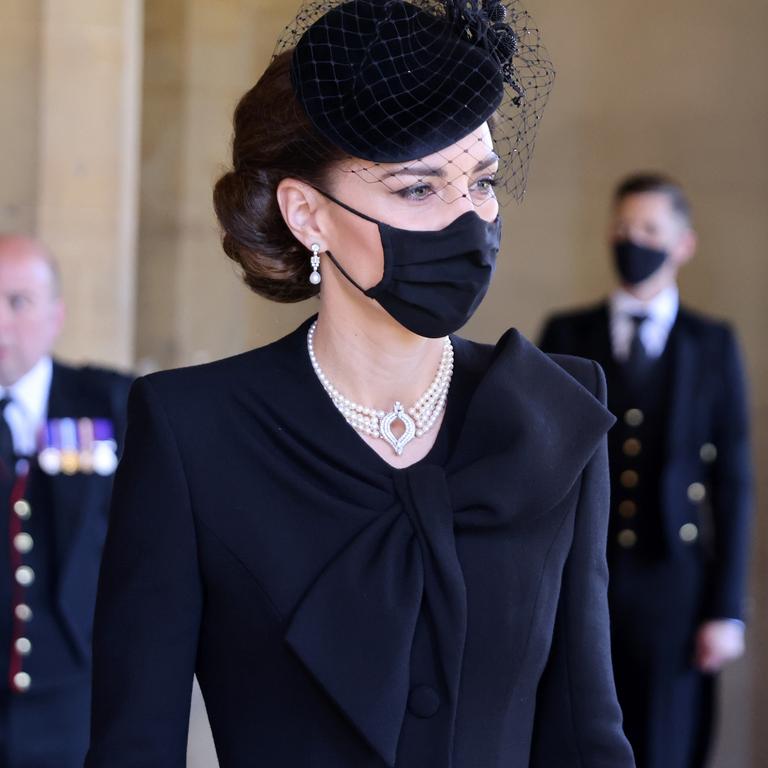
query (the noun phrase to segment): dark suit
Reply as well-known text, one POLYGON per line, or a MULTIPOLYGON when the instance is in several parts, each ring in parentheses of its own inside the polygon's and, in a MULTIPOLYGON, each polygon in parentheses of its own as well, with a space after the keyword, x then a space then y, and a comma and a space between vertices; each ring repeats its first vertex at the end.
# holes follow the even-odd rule
POLYGON ((555 315, 547 323, 539 346, 546 351, 573 354, 596 360, 603 366, 608 382, 608 404, 619 420, 609 435, 612 486, 612 508, 608 550, 611 578, 609 594, 617 687, 627 730, 641 768, 686 768, 703 764, 710 739, 714 678, 699 674, 692 666, 695 631, 708 619, 743 619, 751 496, 747 406, 744 376, 734 335, 727 325, 680 307, 652 385, 633 390, 630 375, 614 359, 611 347, 608 304, 603 303, 585 310, 555 315))
MULTIPOLYGON (((12 553, 2 559, 6 580, 0 593, 2 656, 4 688, 0 694, 0 765, 4 768, 75 768, 81 766, 87 746, 90 700, 90 640, 100 557, 107 526, 107 517, 112 478, 93 473, 47 475, 32 456, 27 477, 13 479, 13 488, 4 487, 3 551, 12 553), (19 533, 30 537, 31 549, 21 554, 12 545, 19 533), (31 583, 20 584, 14 575, 20 564, 31 575, 31 583), (31 649, 17 646, 20 638, 30 641, 31 649), (23 674, 23 689, 13 681, 23 674)), ((118 374, 95 368, 73 368, 54 362, 48 405, 48 420, 85 417, 110 420, 118 442, 124 433, 125 407, 130 380, 118 374)))
POLYGON ((446 413, 433 447, 425 458, 402 471, 391 468, 346 424, 317 380, 306 351, 307 323, 279 342, 228 360, 138 380, 131 395, 126 450, 118 472, 100 583, 94 637, 93 733, 87 768, 183 768, 185 761, 190 693, 194 671, 199 678, 222 768, 251 768, 256 765, 286 768, 476 768, 632 768, 631 750, 623 737, 610 668, 606 589, 607 457, 605 434, 613 419, 601 404, 605 381, 597 365, 570 358, 550 359, 512 330, 494 348, 455 338, 455 366, 446 413))

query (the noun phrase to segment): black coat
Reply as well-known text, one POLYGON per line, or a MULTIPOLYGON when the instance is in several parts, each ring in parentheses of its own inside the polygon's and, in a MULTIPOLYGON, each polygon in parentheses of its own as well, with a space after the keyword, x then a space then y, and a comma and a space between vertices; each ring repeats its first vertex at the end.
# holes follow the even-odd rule
MULTIPOLYGON (((32 680, 26 693, 5 691, 0 700, 0 764, 9 767, 34 765, 38 768, 74 768, 81 765, 88 740, 91 639, 100 557, 106 532, 112 477, 86 473, 47 475, 33 459, 23 495, 31 511, 30 518, 18 521, 12 508, 6 512, 6 525, 17 526, 32 537, 33 549, 22 557, 23 564, 34 569, 34 581, 28 588, 3 591, 2 609, 10 617, 17 601, 29 605, 33 616, 28 622, 15 621, 6 625, 13 635, 30 639, 32 652, 22 657, 11 649, 11 658, 2 659, 6 670, 23 670, 32 680)), ((47 412, 49 419, 89 417, 111 420, 118 445, 124 432, 129 379, 117 373, 92 367, 74 368, 54 362, 47 412)))
MULTIPOLYGON (((672 376, 663 472, 661 477, 659 502, 665 542, 671 558, 690 549, 678 534, 686 523, 701 523, 704 530, 711 526, 710 537, 701 537, 699 545, 711 547, 711 556, 701 559, 701 566, 707 568, 707 594, 700 610, 700 618, 743 618, 745 584, 752 496, 747 390, 736 339, 730 327, 681 306, 668 340, 672 357, 672 376), (704 485, 707 493, 700 499, 689 499, 689 488, 694 482, 704 485), (717 457, 711 461, 702 450, 714 445, 717 457), (703 501, 711 521, 700 519, 703 501)), ((556 315, 545 326, 540 345, 545 352, 577 355, 597 361, 605 371, 608 381, 608 408, 612 409, 612 382, 619 378, 611 350, 608 305, 602 304, 582 311, 556 315)))
MULTIPOLYGON (((665 391, 652 394, 665 400, 657 456, 651 457, 650 466, 656 466, 655 477, 642 477, 640 510, 628 523, 621 510, 621 473, 632 464, 623 451, 623 441, 631 432, 620 421, 608 436, 614 495, 608 554, 610 569, 609 605, 611 611, 615 672, 627 730, 641 768, 675 768, 702 765, 710 741, 713 716, 713 679, 700 674, 693 665, 696 629, 708 619, 743 619, 752 496, 746 387, 735 336, 729 326, 681 307, 670 333, 663 364, 668 370, 665 391), (641 532, 630 550, 621 546, 621 529, 634 526, 641 532)), ((604 302, 587 309, 557 314, 546 323, 540 346, 547 352, 572 354, 594 359, 604 368, 608 383, 608 407, 622 420, 631 398, 648 399, 646 394, 627 396, 626 380, 612 355, 608 304, 604 302)))
POLYGON ((312 370, 306 351, 307 323, 279 342, 218 363, 141 378, 131 393, 126 451, 118 473, 99 590, 95 633, 93 730, 87 768, 179 768, 184 767, 192 673, 198 674, 222 768, 268 766, 330 768, 507 768, 511 766, 628 768, 634 764, 622 732, 610 667, 604 552, 608 501, 605 433, 613 421, 601 403, 606 393, 598 366, 567 357, 548 358, 513 330, 495 348, 455 338, 455 369, 445 419, 430 454, 407 469, 395 470, 365 444, 335 409, 312 370))

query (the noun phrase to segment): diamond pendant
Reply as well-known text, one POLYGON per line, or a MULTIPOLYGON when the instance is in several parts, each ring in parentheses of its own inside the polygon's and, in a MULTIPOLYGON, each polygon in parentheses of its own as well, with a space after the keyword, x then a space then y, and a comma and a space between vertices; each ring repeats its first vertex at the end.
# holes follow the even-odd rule
POLYGON ((393 410, 386 414, 380 421, 380 429, 382 437, 391 445, 398 456, 402 455, 403 450, 408 443, 414 438, 416 430, 414 420, 407 414, 399 401, 395 402, 393 410), (391 427, 393 423, 398 418, 404 426, 405 430, 398 440, 393 433, 391 427))

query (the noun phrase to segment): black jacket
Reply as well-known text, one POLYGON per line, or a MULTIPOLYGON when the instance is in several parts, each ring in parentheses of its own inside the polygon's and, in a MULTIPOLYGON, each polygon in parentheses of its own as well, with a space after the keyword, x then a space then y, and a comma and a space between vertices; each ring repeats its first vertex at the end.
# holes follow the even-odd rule
MULTIPOLYGON (((59 693, 80 684, 87 693, 90 678, 92 625, 101 552, 106 532, 112 477, 85 473, 47 475, 33 458, 23 495, 31 512, 20 521, 10 503, 5 518, 11 540, 18 530, 30 535, 33 545, 28 553, 19 556, 23 565, 32 569, 35 580, 25 589, 14 583, 2 591, 1 605, 11 637, 25 636, 31 643, 31 653, 22 657, 10 646, 10 657, 3 658, 5 680, 12 680, 14 670, 28 674, 31 682, 26 693, 3 691, 3 722, 0 726, 0 764, 12 768, 18 765, 67 768, 76 764, 59 757, 50 762, 39 755, 79 754, 80 764, 88 741, 89 703, 79 704, 59 693), (28 621, 10 620, 18 602, 29 606, 32 615, 28 621), (57 727, 62 720, 55 708, 66 708, 68 728, 57 727)), ((110 420, 119 449, 125 427, 126 405, 130 379, 115 372, 91 367, 75 368, 54 362, 47 412, 48 419, 89 417, 110 420)))
MULTIPOLYGON (((706 595, 699 619, 743 618, 752 494, 747 389, 735 335, 727 324, 712 320, 681 306, 668 340, 672 361, 671 391, 659 501, 665 543, 670 557, 687 557, 688 544, 678 533, 684 525, 695 524, 707 533, 695 543, 703 551, 696 567, 705 569, 706 595), (689 491, 693 484, 701 484, 706 491, 701 498, 691 498, 689 491)), ((554 315, 545 325, 540 345, 545 352, 574 354, 596 360, 606 372, 609 383, 617 376, 610 340, 609 311, 606 301, 588 308, 554 315)), ((608 407, 614 410, 609 386, 608 407)))
POLYGON ((542 768, 629 768, 634 762, 624 738, 611 674, 604 551, 608 508, 605 433, 614 420, 602 405, 606 392, 600 367, 578 359, 546 356, 512 330, 494 348, 455 338, 455 369, 445 418, 433 448, 425 458, 403 471, 390 468, 343 420, 320 385, 306 355, 307 323, 276 344, 209 365, 139 379, 131 395, 126 451, 118 473, 101 577, 96 620, 93 730, 87 768, 180 768, 184 766, 192 675, 198 674, 222 768, 265 766, 329 768, 507 768, 530 765, 542 768))

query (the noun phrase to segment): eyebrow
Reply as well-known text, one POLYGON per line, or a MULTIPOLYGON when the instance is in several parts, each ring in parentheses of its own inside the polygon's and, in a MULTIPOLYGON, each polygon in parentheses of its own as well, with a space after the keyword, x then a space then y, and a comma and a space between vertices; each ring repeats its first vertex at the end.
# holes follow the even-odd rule
MULTIPOLYGON (((386 173, 381 180, 403 175, 407 176, 430 177, 434 177, 445 178, 445 166, 439 167, 430 166, 425 164, 410 164, 398 169, 386 173)), ((477 173, 489 167, 500 160, 496 153, 491 152, 487 157, 479 162, 471 171, 471 173, 477 173)))

